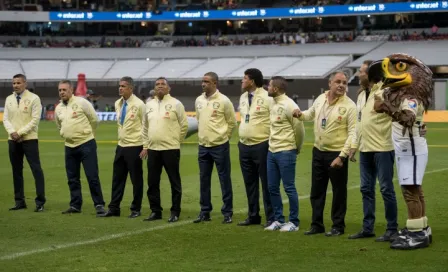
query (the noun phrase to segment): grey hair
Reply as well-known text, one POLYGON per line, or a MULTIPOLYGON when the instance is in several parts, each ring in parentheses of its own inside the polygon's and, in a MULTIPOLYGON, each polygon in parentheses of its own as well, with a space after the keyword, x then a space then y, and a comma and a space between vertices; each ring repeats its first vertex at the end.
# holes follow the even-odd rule
POLYGON ((73 83, 69 80, 67 80, 63 79, 65 80, 61 80, 60 79, 59 84, 68 84, 70 89, 71 88, 73 87, 73 83))
POLYGON ((330 75, 329 80, 330 81, 332 81, 334 77, 338 74, 343 74, 347 79, 348 80, 349 78, 347 74, 343 71, 342 70, 338 70, 334 72, 330 75))
POLYGON ((128 83, 132 89, 133 87, 134 89, 134 85, 135 86, 133 78, 128 76, 125 76, 121 78, 120 81, 123 81, 128 83))

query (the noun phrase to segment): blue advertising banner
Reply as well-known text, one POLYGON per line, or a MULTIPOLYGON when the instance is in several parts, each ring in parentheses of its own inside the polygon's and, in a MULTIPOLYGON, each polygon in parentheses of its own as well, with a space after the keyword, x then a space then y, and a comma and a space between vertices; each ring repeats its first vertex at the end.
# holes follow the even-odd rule
POLYGON ((396 3, 374 4, 324 6, 313 6, 293 8, 278 8, 256 9, 234 10, 218 10, 196 11, 166 11, 160 14, 154 14, 151 12, 49 12, 49 21, 113 21, 117 22, 130 21, 186 21, 209 20, 239 20, 262 19, 293 18, 337 16, 374 15, 401 13, 432 12, 444 12, 448 11, 448 1, 436 1, 434 2, 410 2, 396 3))

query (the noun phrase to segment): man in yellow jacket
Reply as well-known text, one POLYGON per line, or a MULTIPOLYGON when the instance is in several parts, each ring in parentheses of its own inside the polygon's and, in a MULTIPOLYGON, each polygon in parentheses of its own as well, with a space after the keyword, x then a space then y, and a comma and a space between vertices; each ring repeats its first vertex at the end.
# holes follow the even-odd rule
POLYGON ((260 180, 261 180, 264 209, 266 220, 265 227, 271 225, 274 220, 274 216, 268 188, 267 173, 267 157, 269 146, 270 124, 270 111, 274 100, 268 96, 268 92, 263 87, 263 75, 261 71, 255 68, 250 68, 245 71, 242 83, 242 94, 240 98, 239 108, 242 119, 239 128, 239 135, 240 139, 238 143, 240 165, 244 181, 248 203, 248 217, 243 221, 237 224, 240 226, 257 225, 261 223, 259 194, 260 196, 260 180))
POLYGON ((106 212, 104 208, 105 203, 103 197, 98 170, 97 145, 94 137, 94 133, 98 123, 98 117, 91 103, 82 97, 77 97, 73 95, 73 86, 71 82, 67 80, 61 80, 58 86, 59 94, 61 101, 57 106, 55 110, 55 120, 61 136, 65 139, 65 158, 66 170, 71 199, 69 208, 62 214, 80 213, 83 202, 80 178, 80 168, 82 162, 89 186, 92 199, 96 210, 97 216, 103 216, 106 212))
POLYGON ((188 123, 186 113, 183 104, 169 94, 170 88, 166 79, 162 77, 155 81, 155 97, 147 103, 143 121, 143 135, 144 149, 142 157, 147 157, 148 177, 148 188, 147 195, 149 200, 151 212, 150 216, 144 221, 152 221, 162 219, 162 211, 160 195, 160 185, 162 168, 165 168, 171 185, 172 199, 171 214, 168 220, 169 223, 177 222, 179 219, 181 208, 182 189, 180 171, 180 144, 185 138, 188 128, 188 123))
POLYGON ((297 156, 300 152, 304 140, 305 132, 303 122, 293 117, 294 110, 299 110, 298 105, 284 93, 287 91, 287 81, 284 77, 274 76, 269 83, 268 92, 269 96, 274 98, 273 104, 270 115, 270 126, 269 149, 267 159, 268 186, 274 213, 274 221, 264 229, 270 231, 293 232, 299 230, 299 201, 295 183, 296 164, 297 156), (289 222, 285 222, 283 214, 283 205, 280 190, 280 181, 282 181, 284 189, 288 197, 289 203, 289 222))
POLYGON ((386 229, 383 235, 379 236, 375 241, 382 242, 389 242, 393 236, 396 236, 398 230, 397 215, 397 204, 396 195, 393 182, 395 153, 392 138, 392 121, 391 117, 384 113, 377 113, 373 108, 375 101, 375 95, 382 96, 383 92, 381 78, 368 78, 368 68, 371 62, 366 60, 359 69, 360 86, 361 88, 357 100, 357 120, 356 132, 352 140, 352 147, 350 158, 354 161, 355 152, 359 149, 360 171, 361 182, 360 189, 362 196, 364 217, 362 224, 362 229, 357 233, 349 236, 349 239, 357 239, 375 237, 374 227, 376 218, 375 214, 376 198, 375 187, 378 179, 380 190, 384 203, 385 217, 387 222, 386 229))
POLYGON ((120 204, 123 198, 126 183, 128 174, 129 174, 133 187, 133 200, 130 208, 131 212, 128 218, 134 218, 141 215, 141 209, 143 194, 143 169, 141 155, 143 148, 143 140, 142 135, 143 119, 145 112, 145 103, 139 98, 133 94, 134 86, 134 80, 130 77, 125 76, 120 79, 119 84, 119 94, 122 97, 115 102, 115 108, 118 126, 118 144, 116 148, 113 165, 112 186, 112 192, 111 201, 108 206, 109 210, 103 217, 120 216, 120 204))
POLYGON ((209 72, 204 75, 202 82, 202 88, 204 92, 196 100, 195 105, 198 122, 198 131, 199 145, 198 160, 200 171, 200 201, 201 211, 198 217, 194 222, 210 221, 210 212, 212 211, 211 194, 211 177, 213 169, 213 164, 216 164, 221 187, 223 204, 221 211, 224 217, 223 224, 232 223, 233 207, 233 194, 231 176, 230 147, 229 142, 236 124, 236 120, 234 106, 227 96, 223 94, 217 89, 218 79, 218 75, 213 72, 209 72))
POLYGON ((19 74, 13 76, 13 85, 14 93, 8 96, 5 102, 3 123, 8 135, 9 156, 12 167, 14 188, 15 206, 9 209, 13 211, 27 208, 24 193, 23 164, 23 157, 26 156, 28 162, 35 180, 36 192, 36 196, 35 200, 36 206, 35 212, 42 212, 46 201, 45 194, 45 186, 44 175, 41 167, 38 144, 38 126, 40 121, 42 110, 41 100, 38 96, 26 89, 27 85, 25 75, 19 74))
POLYGON ((312 221, 310 230, 304 233, 307 235, 312 235, 325 232, 325 227, 323 223, 323 215, 326 198, 328 182, 332 182, 333 198, 331 216, 333 223, 331 230, 325 236, 338 236, 344 234, 345 230, 345 218, 347 206, 348 163, 347 159, 350 153, 350 149, 356 125, 356 104, 346 95, 347 85, 347 77, 343 72, 337 71, 330 76, 329 83, 329 90, 319 96, 308 110, 301 112, 298 110, 293 114, 301 120, 308 121, 314 121, 314 135, 315 139, 312 155, 312 180, 310 198, 312 209, 312 221))

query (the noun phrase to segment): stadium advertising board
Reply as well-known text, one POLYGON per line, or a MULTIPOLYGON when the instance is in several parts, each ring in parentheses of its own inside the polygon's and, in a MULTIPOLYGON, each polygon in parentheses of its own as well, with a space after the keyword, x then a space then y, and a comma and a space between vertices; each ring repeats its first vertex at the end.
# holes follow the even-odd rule
POLYGON ((307 17, 346 16, 374 14, 416 13, 417 12, 442 12, 448 10, 448 1, 434 1, 428 2, 408 2, 398 3, 346 5, 324 6, 311 6, 291 8, 273 8, 259 9, 215 10, 193 11, 165 11, 159 14, 154 14, 151 12, 56 12, 49 12, 49 20, 52 21, 184 21, 207 20, 239 20, 285 18, 307 17))
POLYGON ((101 121, 116 121, 116 113, 114 112, 97 112, 98 120, 101 121))

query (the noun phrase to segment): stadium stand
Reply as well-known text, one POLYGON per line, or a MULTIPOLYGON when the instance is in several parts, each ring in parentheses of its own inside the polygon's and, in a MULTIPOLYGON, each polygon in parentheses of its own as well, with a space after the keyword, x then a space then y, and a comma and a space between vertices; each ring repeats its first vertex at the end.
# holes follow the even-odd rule
MULTIPOLYGON (((185 49, 180 51, 173 48, 129 49, 111 49, 88 48, 78 49, 28 49, 6 48, 1 49, 2 59, 13 60, 0 63, 0 69, 8 67, 9 72, 14 71, 27 74, 30 80, 60 80, 61 78, 76 79, 78 73, 83 73, 91 80, 104 80, 117 79, 123 74, 130 73, 135 78, 141 80, 152 80, 162 75, 170 79, 197 80, 209 69, 219 67, 219 76, 224 79, 239 79, 244 70, 250 67, 265 67, 264 72, 267 76, 281 75, 290 78, 324 78, 332 71, 350 62, 350 55, 360 55, 368 52, 381 44, 376 42, 365 42, 361 43, 348 43, 341 47, 334 48, 329 44, 294 46, 285 47, 278 51, 275 46, 240 47, 240 50, 231 51, 216 47, 199 48, 195 47, 185 49), (329 52, 333 55, 340 56, 328 56, 329 52)), ((10 75, 6 75, 0 79, 9 80, 10 75)))

